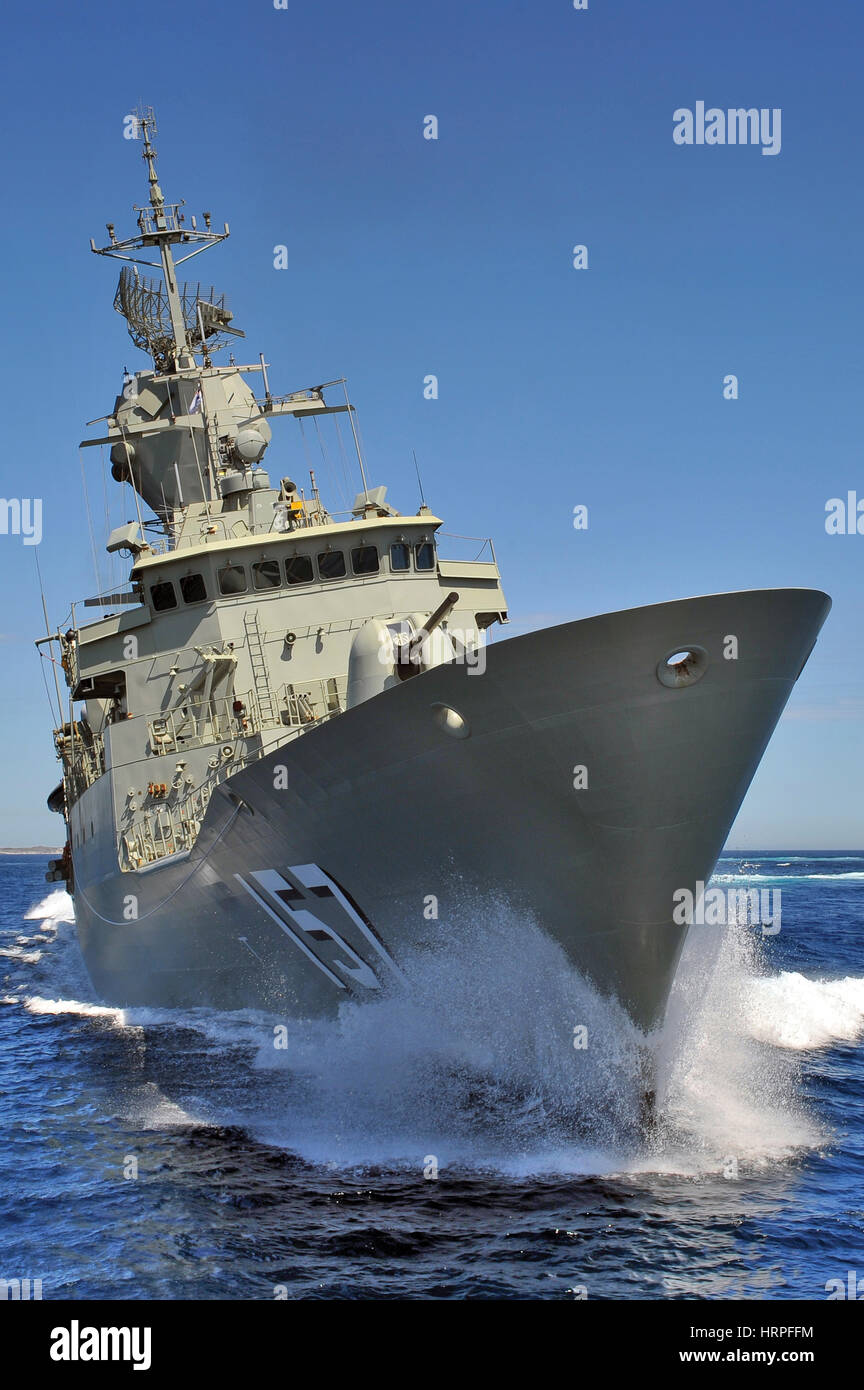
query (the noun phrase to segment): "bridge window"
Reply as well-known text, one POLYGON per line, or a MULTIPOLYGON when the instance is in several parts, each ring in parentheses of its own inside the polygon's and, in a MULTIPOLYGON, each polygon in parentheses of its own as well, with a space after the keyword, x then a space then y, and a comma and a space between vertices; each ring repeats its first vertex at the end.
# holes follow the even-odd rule
POLYGON ((164 581, 150 586, 150 598, 152 607, 156 611, 163 611, 175 608, 177 604, 173 583, 169 581, 164 581))
POLYGON ((360 576, 377 574, 379 569, 378 549, 373 545, 353 548, 351 552, 353 574, 360 576))
POLYGON ((333 580, 345 577, 346 573, 346 565, 344 552, 331 550, 318 553, 317 559, 319 575, 322 580, 333 580))
POLYGON ((289 557, 285 561, 285 569, 287 584, 292 585, 311 583, 313 579, 313 569, 311 557, 301 554, 289 557))
POLYGON ((247 592, 247 580, 244 567, 237 565, 228 565, 218 571, 218 575, 220 591, 223 595, 232 595, 247 592))
POLYGON ((272 559, 253 563, 251 567, 254 587, 259 590, 264 589, 278 588, 282 586, 281 568, 278 560, 272 559))
POLYGON ((435 557, 434 546, 429 542, 420 542, 415 547, 415 563, 416 569, 426 571, 434 569, 435 565, 435 557))
POLYGON ((207 597, 206 585, 202 574, 196 573, 181 577, 179 583, 184 602, 188 604, 206 601, 207 597))
POLYGON ((399 542, 391 545, 390 550, 390 565, 391 571, 409 571, 411 562, 410 551, 409 545, 399 542))

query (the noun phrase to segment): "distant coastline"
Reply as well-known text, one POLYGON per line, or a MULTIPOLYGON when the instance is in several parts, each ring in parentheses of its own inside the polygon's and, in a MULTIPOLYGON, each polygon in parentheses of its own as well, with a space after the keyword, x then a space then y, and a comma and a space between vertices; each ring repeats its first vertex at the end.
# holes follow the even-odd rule
POLYGON ((41 855, 45 856, 61 854, 62 850, 58 847, 40 846, 12 848, 4 847, 0 847, 0 855, 41 855))

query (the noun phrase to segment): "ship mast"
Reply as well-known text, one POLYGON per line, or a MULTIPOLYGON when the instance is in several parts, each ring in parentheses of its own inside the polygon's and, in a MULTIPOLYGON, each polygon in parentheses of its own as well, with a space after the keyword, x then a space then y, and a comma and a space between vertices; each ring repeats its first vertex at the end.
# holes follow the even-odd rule
MULTIPOLYGON (((170 324, 170 338, 153 339, 149 346, 158 366, 160 357, 169 370, 182 371, 196 367, 185 316, 183 300, 176 278, 177 266, 228 238, 230 232, 226 222, 222 233, 212 231, 209 212, 203 214, 205 229, 199 231, 195 218, 191 217, 191 227, 186 227, 182 203, 166 203, 158 179, 155 149, 150 138, 158 131, 153 110, 147 106, 134 112, 135 137, 143 140, 142 156, 147 166, 150 198, 146 205, 136 206, 138 235, 122 240, 117 240, 113 223, 107 223, 110 245, 98 249, 91 238, 91 250, 96 254, 161 269, 170 324), (129 253, 150 247, 156 248, 160 258, 158 263, 129 253), (194 245, 194 249, 175 260, 172 247, 178 245, 194 245)), ((232 332, 224 323, 219 325, 222 332, 232 332)))
MULTIPOLYGON (((164 200, 156 169, 156 151, 150 142, 150 134, 157 132, 152 110, 137 117, 143 140, 143 158, 147 164, 150 193, 149 199, 157 231, 159 249, 168 301, 175 347, 175 357, 178 368, 194 365, 194 358, 190 352, 186 332, 181 302, 177 286, 175 267, 168 231, 164 200)), ((143 226, 143 219, 139 216, 139 226, 143 226)))
POLYGON ((119 241, 112 222, 107 223, 108 246, 89 245, 94 253, 130 263, 121 270, 113 307, 125 317, 133 344, 152 356, 155 372, 139 372, 125 383, 104 437, 82 441, 85 446, 109 444, 113 478, 130 484, 171 533, 171 517, 181 514, 193 528, 198 525, 196 506, 201 503, 208 517, 210 503, 221 499, 223 512, 252 507, 252 493, 262 493, 267 474, 252 475, 271 439, 270 421, 278 417, 349 413, 363 487, 364 513, 376 505, 368 487, 360 444, 347 391, 344 406, 325 403, 324 387, 344 383, 344 378, 275 397, 270 391, 263 354, 258 364, 213 367, 210 353, 222 346, 225 335, 245 337, 233 324, 224 296, 177 280, 180 265, 230 236, 227 222, 222 232, 212 230, 210 212, 203 212, 203 228, 183 214, 184 203, 167 203, 159 182, 153 137, 157 129, 153 109, 145 106, 134 113, 130 135, 141 141, 149 188, 149 200, 136 208, 137 234, 119 241), (247 383, 236 380, 243 373, 262 372, 265 398, 258 402, 247 383), (138 275, 139 264, 160 272, 147 278, 138 275))

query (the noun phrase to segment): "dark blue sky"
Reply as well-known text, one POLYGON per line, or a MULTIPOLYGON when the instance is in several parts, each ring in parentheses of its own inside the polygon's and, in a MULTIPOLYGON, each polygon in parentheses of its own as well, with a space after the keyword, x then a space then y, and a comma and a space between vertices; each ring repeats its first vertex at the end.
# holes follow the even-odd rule
MULTIPOLYGON (((133 8, 97 2, 81 8, 52 4, 6 11, 2 65, 5 440, 0 495, 44 498, 44 539, 39 551, 52 621, 96 588, 77 447, 85 422, 110 410, 124 368, 144 365, 111 307, 117 268, 88 253, 110 219, 131 232, 130 205, 147 194, 139 146, 122 139, 123 117, 141 100, 156 107, 164 194, 231 223, 231 241, 195 265, 227 293, 252 361, 264 349, 276 391, 348 375, 374 483, 387 482, 396 507, 416 502, 411 448, 418 450, 428 499, 453 533, 494 534, 515 631, 596 612, 703 592, 791 584, 826 588, 836 606, 731 837, 733 845, 850 847, 864 844, 863 536, 826 536, 825 501, 863 487, 861 393, 862 253, 861 130, 862 8, 848 0, 728 0, 720 6, 670 0, 515 3, 318 3, 158 3, 133 8), (674 110, 706 106, 782 108, 782 152, 766 158, 757 147, 678 147, 672 140, 674 110), (588 245, 589 270, 572 269, 571 247, 588 245), (572 529, 575 503, 591 509, 587 532, 572 529), (425 115, 439 117, 438 142, 421 138, 425 115), (288 246, 289 270, 273 270, 273 246, 288 246), (740 378, 739 400, 723 400, 724 376, 740 378), (423 378, 438 375, 439 400, 423 400, 423 378)), ((42 808, 56 776, 47 703, 31 641, 42 626, 32 546, 0 536, 1 654, 7 678, 0 844, 58 840, 60 821, 42 808)), ((124 578, 102 552, 106 506, 99 450, 84 453, 102 586, 124 578)), ((272 473, 304 474, 297 434, 287 423, 267 458, 272 473)), ((125 520, 121 490, 108 480, 111 521, 125 520)))

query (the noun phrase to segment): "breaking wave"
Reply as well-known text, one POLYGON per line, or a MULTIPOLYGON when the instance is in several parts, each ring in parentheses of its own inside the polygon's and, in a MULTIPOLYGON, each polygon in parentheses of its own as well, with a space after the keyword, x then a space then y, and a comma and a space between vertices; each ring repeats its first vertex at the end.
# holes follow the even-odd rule
POLYGON ((812 980, 796 972, 784 972, 778 976, 756 979, 749 983, 749 1010, 751 1035, 777 1047, 798 1050, 809 1050, 844 1042, 856 1042, 864 1032, 864 979, 853 977, 835 980, 812 980))
POLYGON ((72 898, 64 889, 53 890, 42 900, 24 914, 23 920, 28 921, 36 920, 41 921, 47 926, 55 926, 62 922, 74 922, 74 906, 72 898))

